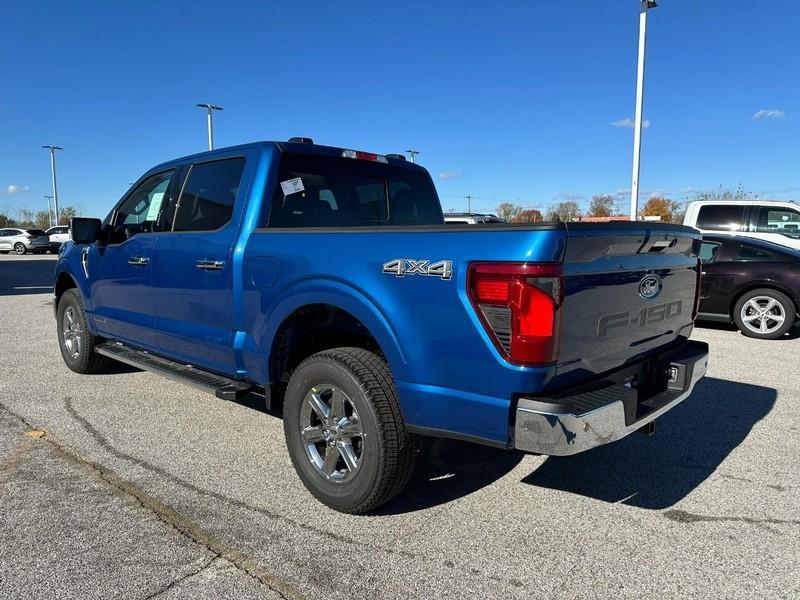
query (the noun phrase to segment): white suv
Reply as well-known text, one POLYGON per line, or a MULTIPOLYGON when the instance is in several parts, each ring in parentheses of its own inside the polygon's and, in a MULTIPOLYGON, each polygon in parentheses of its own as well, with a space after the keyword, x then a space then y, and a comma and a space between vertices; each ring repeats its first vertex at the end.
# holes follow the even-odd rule
POLYGON ((800 204, 789 202, 749 200, 745 201, 696 201, 689 204, 683 224, 694 227, 702 232, 733 233, 742 236, 761 239, 785 246, 800 249, 800 204))

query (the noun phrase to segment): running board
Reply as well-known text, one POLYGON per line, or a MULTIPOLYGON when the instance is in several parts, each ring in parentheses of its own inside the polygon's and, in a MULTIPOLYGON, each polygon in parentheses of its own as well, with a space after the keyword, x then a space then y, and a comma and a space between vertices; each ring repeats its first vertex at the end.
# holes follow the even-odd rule
POLYGON ((214 394, 218 398, 225 400, 238 400, 244 398, 253 390, 252 386, 245 382, 228 378, 188 365, 175 362, 152 354, 146 351, 131 348, 119 342, 106 342, 99 345, 94 349, 97 353, 115 360, 147 371, 152 372, 214 394))

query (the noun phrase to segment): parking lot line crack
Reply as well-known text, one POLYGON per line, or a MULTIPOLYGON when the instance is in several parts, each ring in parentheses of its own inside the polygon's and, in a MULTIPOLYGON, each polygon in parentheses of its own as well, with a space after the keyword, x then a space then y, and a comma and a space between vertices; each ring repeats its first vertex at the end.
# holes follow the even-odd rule
MULTIPOLYGON (((142 508, 151 512, 154 516, 184 537, 203 547, 217 558, 224 558, 238 569, 256 580, 286 600, 300 599, 304 597, 289 584, 269 573, 253 560, 235 549, 228 546, 203 530, 172 508, 146 493, 134 484, 120 477, 108 469, 79 455, 76 451, 60 442, 51 435, 39 438, 39 441, 51 445, 60 455, 94 479, 103 483, 119 495, 131 500, 142 508)), ((0 410, 20 421, 27 429, 35 429, 24 416, 17 413, 0 402, 0 410)))
MULTIPOLYGON (((158 475, 199 495, 206 496, 240 509, 250 511, 295 527, 301 530, 319 535, 330 540, 354 546, 362 550, 366 548, 407 559, 416 560, 425 559, 419 555, 403 549, 394 547, 387 547, 360 539, 352 538, 325 530, 306 523, 299 522, 261 507, 250 504, 214 491, 205 489, 183 479, 161 467, 152 464, 142 459, 130 455, 118 449, 98 430, 84 417, 75 408, 70 397, 65 397, 64 402, 65 409, 95 440, 101 448, 116 458, 129 462, 158 475)), ((519 582, 510 578, 509 583, 516 586, 519 582)))
POLYGON ((146 597, 145 600, 151 600, 160 596, 166 593, 177 585, 200 574, 211 566, 219 557, 218 555, 214 554, 211 559, 207 561, 201 566, 180 577, 173 580, 158 590, 146 597))

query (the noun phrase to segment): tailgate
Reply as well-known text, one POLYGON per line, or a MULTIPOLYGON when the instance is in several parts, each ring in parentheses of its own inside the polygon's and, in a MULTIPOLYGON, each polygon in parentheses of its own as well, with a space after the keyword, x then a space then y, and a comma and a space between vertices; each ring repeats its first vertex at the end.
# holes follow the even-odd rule
POLYGON ((553 386, 574 384, 652 354, 659 348, 685 340, 691 334, 698 273, 695 239, 699 239, 699 232, 684 226, 635 222, 603 225, 569 224, 564 263, 564 301, 562 307, 558 366, 553 386))

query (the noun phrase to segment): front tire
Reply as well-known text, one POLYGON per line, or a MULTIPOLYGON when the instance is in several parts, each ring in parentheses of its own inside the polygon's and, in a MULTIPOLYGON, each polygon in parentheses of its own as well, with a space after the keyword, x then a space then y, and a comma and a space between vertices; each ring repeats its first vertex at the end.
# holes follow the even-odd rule
POLYGON ((294 468, 308 490, 321 502, 338 511, 354 514, 365 513, 387 502, 404 488, 412 474, 415 458, 414 437, 405 428, 394 384, 386 362, 374 353, 358 348, 337 348, 315 354, 303 361, 291 377, 285 394, 283 422, 287 446, 294 468))
POLYGON ((23 243, 19 242, 17 242, 14 246, 14 250, 17 255, 22 255, 26 254, 27 250, 27 249, 23 243))
POLYGON ((57 316, 57 327, 60 350, 65 363, 72 371, 83 374, 90 374, 95 373, 102 369, 108 362, 108 358, 95 353, 95 347, 100 340, 90 332, 87 325, 84 307, 80 294, 74 289, 69 289, 63 293, 58 303, 57 316))
POLYGON ((784 294, 776 290, 767 288, 761 288, 745 293, 737 302, 733 311, 733 318, 739 330, 746 336, 759 339, 778 339, 791 329, 795 321, 795 307, 792 301, 784 294))

